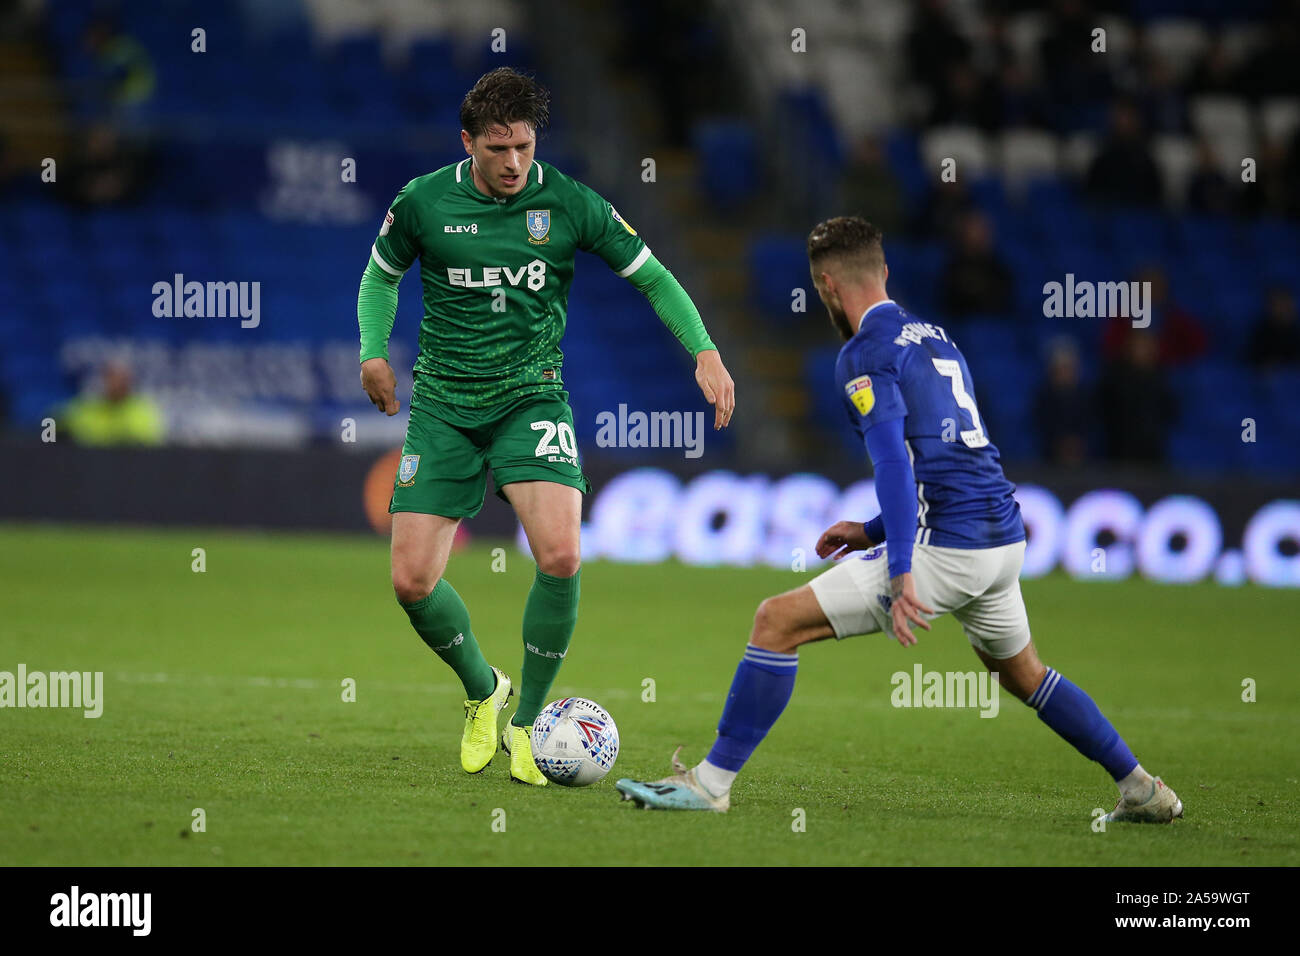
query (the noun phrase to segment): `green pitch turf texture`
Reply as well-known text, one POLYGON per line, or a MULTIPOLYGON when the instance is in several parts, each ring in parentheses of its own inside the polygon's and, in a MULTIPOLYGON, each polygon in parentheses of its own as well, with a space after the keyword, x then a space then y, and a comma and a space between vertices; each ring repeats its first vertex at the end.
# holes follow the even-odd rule
MULTIPOLYGON (((1091 693, 1146 765, 1180 792, 1186 817, 1170 826, 1090 828, 1093 808, 1111 809, 1116 792, 1103 770, 1081 758, 1008 693, 995 720, 973 710, 894 709, 889 678, 897 670, 976 670, 979 665, 955 622, 946 619, 907 650, 878 636, 805 647, 792 703, 736 785, 729 815, 646 812, 618 800, 614 778, 663 776, 676 743, 692 763, 706 753, 757 602, 810 577, 776 570, 587 564, 578 629, 553 696, 588 695, 608 708, 622 731, 622 751, 611 777, 587 790, 512 785, 504 752, 477 777, 458 769, 462 690, 413 632, 390 594, 386 540, 220 532, 65 529, 12 525, 0 530, 0 669, 104 671, 104 712, 97 720, 72 710, 0 709, 0 861, 6 864, 111 865, 1017 864, 1148 865, 1296 865, 1300 860, 1296 801, 1300 728, 1300 593, 1260 589, 1075 581, 1057 575, 1023 585, 1042 659, 1091 693), (1242 679, 1257 680, 1257 703, 1242 702, 1242 679), (206 571, 191 571, 193 548, 205 548, 206 571), (341 699, 344 678, 356 680, 356 702, 341 699), (191 829, 196 807, 206 814, 206 832, 191 829), (646 679, 654 681, 654 702, 642 701, 646 679)), ((466 600, 484 653, 518 680, 521 655, 519 624, 534 565, 508 545, 505 572, 493 572, 491 547, 479 544, 454 555, 448 576, 466 600)))

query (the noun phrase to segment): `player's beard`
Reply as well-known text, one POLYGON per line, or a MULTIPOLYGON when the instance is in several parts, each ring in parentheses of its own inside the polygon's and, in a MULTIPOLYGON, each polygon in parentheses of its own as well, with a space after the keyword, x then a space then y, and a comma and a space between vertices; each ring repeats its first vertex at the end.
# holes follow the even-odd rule
POLYGON ((852 327, 843 308, 838 302, 833 303, 827 302, 826 306, 834 327, 844 341, 848 341, 853 338, 854 334, 852 327))

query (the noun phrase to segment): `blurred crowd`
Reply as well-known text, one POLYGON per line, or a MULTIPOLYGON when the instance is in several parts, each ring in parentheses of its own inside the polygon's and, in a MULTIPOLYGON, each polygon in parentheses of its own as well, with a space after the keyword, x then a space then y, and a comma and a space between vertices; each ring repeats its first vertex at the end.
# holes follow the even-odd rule
MULTIPOLYGON (((972 8, 934 0, 919 0, 906 41, 911 83, 922 91, 918 129, 969 126, 993 137, 1011 130, 1043 130, 1063 144, 1072 136, 1089 138, 1094 145, 1072 186, 1088 210, 1145 210, 1169 217, 1300 218, 1300 124, 1278 139, 1258 131, 1255 175, 1244 184, 1192 121, 1192 105, 1199 96, 1223 97, 1249 111, 1265 103, 1300 103, 1300 2, 1284 0, 1254 29, 1255 43, 1229 45, 1214 24, 1203 25, 1210 39, 1192 63, 1174 68, 1148 41, 1142 20, 1125 16, 1127 4, 1087 5, 1075 0, 1058 0, 1047 7, 993 2, 974 15, 978 26, 971 31, 972 8), (1153 142, 1160 137, 1187 137, 1196 144, 1194 160, 1173 200, 1153 142), (1009 39, 1009 23, 1027 10, 1042 16, 1040 36, 1030 55, 1009 39), (1097 53, 1090 39, 1098 25, 1117 12, 1127 29, 1123 48, 1097 53)), ((1206 359, 1240 361, 1258 374, 1300 368, 1300 332, 1293 284, 1268 284, 1241 354, 1224 353, 1196 301, 1184 301, 1158 261, 1113 279, 1151 284, 1151 327, 1142 330, 1125 321, 1108 322, 1094 355, 1092 342, 1062 335, 1042 347, 1042 378, 1033 397, 1033 420, 1043 460, 1070 467, 1092 459, 1157 466, 1167 462, 1171 430, 1184 414, 1184 398, 1170 381, 1171 373, 1206 359)), ((888 235, 943 242, 934 308, 942 318, 1016 321, 1025 308, 1016 302, 1017 268, 1000 253, 996 227, 961 177, 953 184, 930 187, 924 201, 908 209, 898 168, 873 135, 857 142, 844 176, 845 206, 866 212, 888 235)))
POLYGON ((1300 216, 1300 127, 1281 140, 1264 136, 1258 144, 1256 178, 1266 188, 1246 190, 1225 175, 1214 148, 1192 121, 1191 102, 1202 95, 1235 98, 1254 108, 1274 98, 1300 97, 1300 2, 1281 0, 1253 46, 1233 51, 1211 24, 1207 45, 1188 69, 1178 70, 1149 43, 1141 20, 1131 20, 1131 36, 1121 49, 1096 50, 1093 33, 1104 20, 1107 5, 1058 0, 1048 7, 1035 55, 1027 57, 1008 39, 1008 22, 1017 4, 991 4, 983 22, 983 43, 971 42, 946 0, 920 0, 907 41, 914 79, 927 96, 926 126, 967 125, 991 133, 1012 129, 1040 129, 1062 134, 1105 131, 1105 138, 1087 170, 1086 189, 1096 199, 1136 204, 1159 204, 1164 194, 1163 174, 1152 150, 1152 135, 1197 136, 1195 167, 1186 186, 1185 204, 1192 211, 1300 216))

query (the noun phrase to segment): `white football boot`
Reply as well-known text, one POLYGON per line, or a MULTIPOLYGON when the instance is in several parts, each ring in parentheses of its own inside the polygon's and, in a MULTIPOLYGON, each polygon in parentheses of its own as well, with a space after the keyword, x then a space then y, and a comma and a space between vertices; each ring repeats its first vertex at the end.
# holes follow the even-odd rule
POLYGON ((1155 776, 1151 794, 1144 802, 1130 802, 1121 798, 1112 811, 1103 818, 1107 822, 1168 823, 1183 815, 1183 804, 1174 791, 1165 785, 1161 778, 1155 776))

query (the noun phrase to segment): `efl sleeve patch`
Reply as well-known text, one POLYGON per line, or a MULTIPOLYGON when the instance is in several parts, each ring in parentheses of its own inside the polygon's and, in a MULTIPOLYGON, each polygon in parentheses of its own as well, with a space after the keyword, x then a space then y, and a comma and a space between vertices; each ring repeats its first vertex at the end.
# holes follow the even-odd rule
POLYGON ((389 231, 395 220, 393 211, 390 209, 387 213, 379 233, 380 237, 388 235, 389 231))
POLYGON ((612 204, 609 204, 609 208, 613 219, 621 224, 628 233, 633 236, 637 235, 636 230, 627 223, 620 215, 612 204))
POLYGON ((861 415, 865 416, 871 412, 876 402, 871 380, 869 376, 861 375, 847 382, 845 386, 846 394, 861 415))

